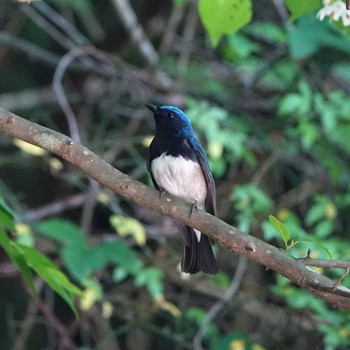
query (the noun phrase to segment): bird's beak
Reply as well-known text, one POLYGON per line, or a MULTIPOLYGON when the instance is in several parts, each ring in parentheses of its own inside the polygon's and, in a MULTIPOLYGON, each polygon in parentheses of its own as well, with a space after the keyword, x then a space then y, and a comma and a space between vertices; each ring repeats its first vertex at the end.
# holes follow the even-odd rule
POLYGON ((156 106, 149 104, 144 105, 151 111, 155 114, 158 110, 158 106, 157 108, 156 106))

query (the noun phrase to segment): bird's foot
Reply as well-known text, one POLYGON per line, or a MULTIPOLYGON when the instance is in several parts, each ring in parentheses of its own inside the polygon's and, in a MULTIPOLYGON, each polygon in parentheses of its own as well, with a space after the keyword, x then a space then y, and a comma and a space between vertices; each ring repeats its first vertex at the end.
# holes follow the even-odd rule
POLYGON ((190 208, 190 212, 189 217, 191 217, 194 209, 197 211, 198 209, 197 204, 197 200, 192 201, 194 202, 189 202, 190 208))
POLYGON ((169 192, 165 190, 166 189, 160 188, 159 191, 159 198, 163 198, 161 197, 165 195, 169 192))

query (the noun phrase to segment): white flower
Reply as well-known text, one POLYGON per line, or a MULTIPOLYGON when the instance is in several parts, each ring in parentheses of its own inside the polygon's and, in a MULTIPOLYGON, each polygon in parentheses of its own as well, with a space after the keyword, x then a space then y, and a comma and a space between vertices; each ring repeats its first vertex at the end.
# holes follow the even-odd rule
POLYGON ((323 3, 324 7, 320 10, 318 11, 317 16, 321 21, 326 17, 328 17, 332 20, 337 21, 342 20, 344 26, 349 26, 350 24, 350 11, 346 10, 346 7, 344 2, 339 0, 334 1, 330 0, 323 0, 323 3))

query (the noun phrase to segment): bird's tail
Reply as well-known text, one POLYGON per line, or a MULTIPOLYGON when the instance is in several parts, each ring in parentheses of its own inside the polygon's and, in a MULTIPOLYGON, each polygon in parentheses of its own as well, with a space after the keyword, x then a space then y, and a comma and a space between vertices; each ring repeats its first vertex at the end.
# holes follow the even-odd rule
POLYGON ((181 269, 183 272, 193 274, 202 271, 208 274, 218 274, 218 269, 215 257, 209 239, 206 235, 202 234, 200 235, 200 239, 198 242, 197 236, 194 230, 187 226, 182 228, 181 232, 182 231, 185 237, 185 242, 181 264, 181 269))

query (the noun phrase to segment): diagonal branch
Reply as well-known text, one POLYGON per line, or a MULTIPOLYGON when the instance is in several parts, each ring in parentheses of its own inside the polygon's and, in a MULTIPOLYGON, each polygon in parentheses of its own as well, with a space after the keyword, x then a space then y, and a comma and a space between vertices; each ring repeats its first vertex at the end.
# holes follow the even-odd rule
POLYGON ((123 23, 125 27, 130 33, 133 40, 137 45, 139 50, 143 56, 151 66, 156 65, 159 59, 158 55, 153 46, 147 37, 141 25, 138 21, 138 19, 133 9, 128 0, 112 0, 113 5, 117 10, 119 14, 120 18, 123 23))
POLYGON ((203 232, 220 245, 234 252, 244 256, 284 276, 296 284, 306 289, 313 294, 323 298, 335 306, 345 309, 350 310, 350 290, 341 286, 335 286, 335 282, 330 279, 310 270, 303 264, 288 256, 281 250, 254 237, 242 233, 234 227, 227 224, 221 220, 201 210, 195 211, 190 218, 188 206, 179 199, 168 194, 160 198, 156 190, 133 179, 111 166, 81 144, 75 143, 69 137, 19 117, 12 113, 0 109, 0 133, 15 137, 45 149, 59 156, 73 164, 102 185, 112 190, 116 193, 142 206, 151 208, 162 214, 176 219, 203 232))

